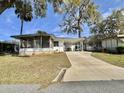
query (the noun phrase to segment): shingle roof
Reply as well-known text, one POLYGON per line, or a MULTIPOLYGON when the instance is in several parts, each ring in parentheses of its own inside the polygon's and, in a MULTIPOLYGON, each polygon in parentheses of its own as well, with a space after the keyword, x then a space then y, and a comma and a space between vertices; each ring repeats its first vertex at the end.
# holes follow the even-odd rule
POLYGON ((41 32, 41 33, 30 34, 20 35, 10 36, 17 39, 30 38, 44 36, 48 36, 52 37, 54 41, 59 41, 67 43, 77 43, 81 41, 84 41, 84 38, 67 38, 55 37, 53 34, 49 34, 45 32, 41 32))
POLYGON ((10 36, 13 38, 19 39, 24 38, 30 38, 43 36, 53 36, 51 34, 45 33, 37 33, 33 34, 29 34, 19 35, 10 36))

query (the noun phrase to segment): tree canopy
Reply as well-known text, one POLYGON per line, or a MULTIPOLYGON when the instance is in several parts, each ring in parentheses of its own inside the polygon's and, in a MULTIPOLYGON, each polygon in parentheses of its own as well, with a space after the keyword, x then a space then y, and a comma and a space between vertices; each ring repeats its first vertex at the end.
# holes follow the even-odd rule
POLYGON ((4 12, 7 8, 13 7, 14 2, 16 1, 14 0, 0 0, 0 14, 4 12))
POLYGON ((120 9, 118 10, 114 10, 112 14, 102 21, 94 26, 94 27, 91 28, 91 33, 93 33, 95 35, 102 35, 99 37, 104 38, 108 38, 112 37, 113 38, 117 36, 119 34, 123 33, 124 21, 124 13, 123 15, 124 9, 120 9))
POLYGON ((91 33, 93 33, 93 36, 97 38, 99 40, 105 39, 108 38, 116 38, 117 36, 118 35, 124 33, 124 29, 123 31, 124 25, 124 13, 123 15, 124 11, 123 9, 118 9, 120 10, 114 10, 112 14, 105 19, 98 23, 99 24, 93 25, 95 26, 91 28, 91 33))
MULTIPOLYGON (((23 27, 23 21, 31 21, 34 15, 33 13, 35 13, 35 16, 40 17, 45 17, 46 15, 47 7, 48 3, 52 4, 53 8, 55 12, 63 13, 64 15, 64 20, 62 24, 60 25, 63 31, 67 33, 78 33, 78 36, 81 37, 81 31, 83 31, 83 29, 82 27, 84 23, 88 23, 90 25, 98 22, 100 14, 97 9, 98 7, 90 0, 11 0, 14 2, 10 2, 10 0, 6 0, 6 1, 3 0, 3 2, 0 2, 1 3, 5 3, 9 5, 5 6, 4 5, 5 9, 10 8, 10 6, 12 6, 16 9, 15 12, 20 19, 21 19, 22 23, 21 30, 23 27)), ((22 34, 22 31, 21 32, 22 34)))
POLYGON ((97 9, 98 7, 90 0, 73 0, 75 1, 71 0, 64 0, 66 1, 65 6, 65 15, 63 23, 60 25, 63 31, 67 33, 67 34, 70 33, 78 33, 78 37, 81 37, 81 32, 83 31, 83 27, 84 23, 87 23, 89 25, 94 24, 98 22, 100 17, 100 14, 97 9))

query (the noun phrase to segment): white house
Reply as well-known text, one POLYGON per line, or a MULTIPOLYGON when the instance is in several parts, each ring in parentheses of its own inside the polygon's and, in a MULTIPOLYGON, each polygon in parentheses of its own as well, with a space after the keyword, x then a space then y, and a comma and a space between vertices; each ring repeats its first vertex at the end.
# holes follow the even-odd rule
POLYGON ((42 33, 28 34, 22 35, 10 36, 16 39, 19 39, 21 43, 20 42, 19 54, 22 55, 35 55, 40 54, 45 52, 49 52, 49 53, 53 52, 57 52, 72 51, 82 51, 83 49, 83 43, 84 39, 82 38, 62 38, 56 37, 53 35, 43 32, 42 33))
POLYGON ((124 35, 119 35, 115 38, 111 38, 102 40, 102 48, 107 49, 111 51, 116 51, 116 48, 119 46, 124 46, 124 35))

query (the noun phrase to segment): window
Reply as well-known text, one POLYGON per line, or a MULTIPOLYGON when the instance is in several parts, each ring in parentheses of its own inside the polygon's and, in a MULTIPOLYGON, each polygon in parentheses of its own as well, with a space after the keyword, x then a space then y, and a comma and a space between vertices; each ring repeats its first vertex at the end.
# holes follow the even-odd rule
POLYGON ((58 47, 59 46, 59 42, 58 41, 54 41, 54 47, 58 47))

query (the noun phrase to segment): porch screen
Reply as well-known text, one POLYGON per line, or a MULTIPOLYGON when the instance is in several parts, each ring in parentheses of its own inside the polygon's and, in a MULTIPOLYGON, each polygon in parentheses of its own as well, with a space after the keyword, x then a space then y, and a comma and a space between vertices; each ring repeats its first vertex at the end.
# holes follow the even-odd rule
POLYGON ((33 40, 29 39, 31 40, 27 40, 27 48, 33 48, 34 44, 33 40))
POLYGON ((21 40, 21 46, 19 47, 23 48, 27 48, 27 41, 25 40, 21 40))
POLYGON ((50 37, 48 36, 43 36, 42 39, 42 48, 49 48, 50 46, 50 37))
POLYGON ((41 40, 39 39, 34 40, 36 41, 36 46, 34 47, 38 48, 41 48, 41 40))

